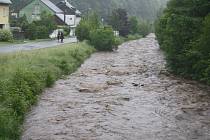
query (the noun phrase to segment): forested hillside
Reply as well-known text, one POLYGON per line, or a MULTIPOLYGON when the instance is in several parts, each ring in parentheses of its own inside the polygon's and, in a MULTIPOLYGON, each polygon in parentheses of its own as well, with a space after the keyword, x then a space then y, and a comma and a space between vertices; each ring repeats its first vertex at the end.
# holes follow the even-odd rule
MULTIPOLYGON (((95 10, 100 16, 106 19, 113 9, 120 8, 125 8, 128 12, 130 15, 135 16, 148 20, 154 20, 160 8, 164 6, 167 0, 69 0, 72 4, 73 5, 78 8, 81 12, 86 13, 88 10, 89 9, 95 10)), ((26 4, 32 0, 12 0, 13 2, 13 9, 19 9, 26 4)), ((56 3, 62 0, 51 0, 55 3, 56 3)))
POLYGON ((205 82, 210 84, 210 47, 209 49, 210 41, 210 0, 170 0, 166 9, 163 14, 160 18, 157 24, 156 29, 156 34, 162 49, 166 52, 168 64, 169 68, 175 73, 205 82))

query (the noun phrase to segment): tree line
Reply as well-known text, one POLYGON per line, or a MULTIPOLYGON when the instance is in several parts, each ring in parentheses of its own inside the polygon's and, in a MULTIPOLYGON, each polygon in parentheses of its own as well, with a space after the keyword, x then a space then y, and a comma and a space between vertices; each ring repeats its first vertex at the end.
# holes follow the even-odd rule
POLYGON ((33 21, 32 23, 29 23, 26 16, 20 17, 18 18, 10 17, 10 23, 11 27, 20 27, 21 29, 24 33, 24 37, 27 39, 33 40, 38 39, 44 39, 49 38, 49 34, 53 32, 52 31, 56 29, 57 27, 56 22, 55 24, 54 16, 49 14, 44 11, 45 12, 42 12, 40 16, 40 20, 33 21))
MULTIPOLYGON (((86 13, 88 9, 92 8, 95 12, 96 10, 98 14, 106 20, 113 10, 119 8, 119 7, 127 10, 129 15, 133 15, 143 19, 145 20, 154 21, 156 17, 156 14, 160 7, 165 7, 166 1, 168 0, 69 0, 71 4, 75 6, 77 8, 83 13, 86 13)), ((11 8, 12 12, 17 12, 26 5, 32 1, 33 0, 11 0, 12 2, 11 8)), ((62 0, 50 0, 55 4, 61 1, 62 0)))
POLYGON ((165 51, 168 67, 169 69, 176 74, 178 74, 190 78, 194 79, 210 84, 210 0, 170 0, 168 3, 166 8, 163 13, 156 22, 156 32, 157 38, 160 44, 161 49, 165 51))
POLYGON ((76 35, 79 41, 83 41, 86 40, 98 50, 101 51, 110 51, 114 48, 120 44, 125 41, 131 40, 138 39, 145 36, 150 32, 151 32, 152 24, 150 24, 144 21, 138 20, 138 18, 136 17, 129 17, 126 10, 124 9, 118 8, 120 9, 115 9, 109 17, 108 22, 103 22, 103 20, 100 20, 100 18, 96 13, 92 11, 87 15, 83 17, 79 25, 77 26, 76 31, 76 35), (114 32, 119 32, 119 36, 117 35, 114 36, 114 32))

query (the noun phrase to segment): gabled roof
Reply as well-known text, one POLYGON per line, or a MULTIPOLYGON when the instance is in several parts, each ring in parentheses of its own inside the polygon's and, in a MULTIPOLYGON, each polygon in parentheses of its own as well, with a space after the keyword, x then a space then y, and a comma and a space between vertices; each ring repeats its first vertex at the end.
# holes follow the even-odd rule
POLYGON ((73 6, 66 0, 63 0, 59 2, 55 5, 57 6, 61 9, 66 9, 67 14, 72 14, 72 15, 76 14, 77 15, 81 15, 81 12, 73 6))
POLYGON ((62 13, 64 12, 49 0, 41 0, 41 2, 42 2, 49 8, 56 13, 62 13))
POLYGON ((11 4, 13 3, 9 0, 0 0, 0 3, 5 4, 11 4))
POLYGON ((71 8, 72 9, 76 9, 75 14, 77 15, 81 15, 81 12, 73 6, 68 2, 66 2, 67 7, 71 8))
POLYGON ((66 5, 70 8, 76 8, 69 3, 69 2, 66 2, 66 5))

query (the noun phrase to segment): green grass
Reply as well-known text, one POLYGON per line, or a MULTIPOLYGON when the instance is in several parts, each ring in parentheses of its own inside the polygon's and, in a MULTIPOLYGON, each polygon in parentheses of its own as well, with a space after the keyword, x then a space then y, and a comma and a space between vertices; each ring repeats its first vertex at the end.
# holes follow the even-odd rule
POLYGON ((126 37, 121 37, 123 36, 116 37, 115 41, 116 41, 118 45, 119 45, 123 43, 128 41, 137 40, 142 38, 142 35, 137 34, 131 35, 133 34, 130 34, 126 37))
POLYGON ((142 38, 142 35, 137 34, 131 35, 133 34, 129 34, 125 39, 125 41, 137 40, 142 38))
POLYGON ((0 56, 0 140, 20 140, 22 122, 26 113, 35 102, 36 104, 37 98, 44 88, 52 86, 54 82, 62 76, 67 75, 73 72, 83 63, 85 59, 89 57, 94 51, 93 47, 90 46, 85 43, 79 43, 75 44, 69 44, 63 45, 57 48, 44 49, 27 52, 22 52, 6 54, 0 56))

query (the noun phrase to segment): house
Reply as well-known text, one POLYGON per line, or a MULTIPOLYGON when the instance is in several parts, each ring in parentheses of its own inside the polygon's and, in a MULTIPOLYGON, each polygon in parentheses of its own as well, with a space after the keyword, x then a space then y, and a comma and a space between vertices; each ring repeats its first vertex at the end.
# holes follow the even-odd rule
POLYGON ((76 27, 79 23, 81 19, 81 13, 66 0, 60 2, 56 4, 55 4, 49 0, 33 0, 33 1, 24 7, 19 11, 19 16, 21 17, 25 15, 30 23, 36 20, 40 20, 40 14, 44 11, 54 16, 54 19, 58 26, 59 25, 64 25, 69 26, 71 30, 70 35, 73 36, 75 35, 75 29, 76 27))
POLYGON ((9 29, 9 6, 11 3, 11 1, 9 0, 0 0, 0 29, 9 29))

